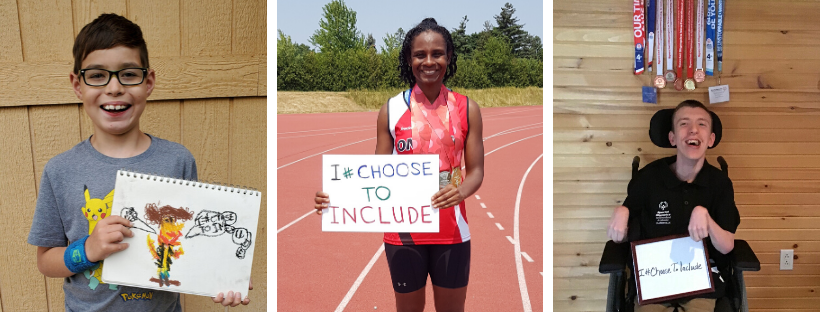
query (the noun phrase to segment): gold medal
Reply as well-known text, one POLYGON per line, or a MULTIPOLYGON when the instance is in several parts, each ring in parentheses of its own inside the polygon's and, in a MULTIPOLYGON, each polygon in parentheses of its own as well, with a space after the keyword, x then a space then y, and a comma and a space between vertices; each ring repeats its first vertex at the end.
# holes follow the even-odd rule
POLYGON ((461 185, 461 171, 460 167, 455 167, 452 171, 450 175, 450 184, 457 188, 461 185))
POLYGON ((687 79, 684 84, 685 84, 685 88, 689 91, 694 91, 696 87, 695 88, 695 84, 694 80, 690 79, 687 79))

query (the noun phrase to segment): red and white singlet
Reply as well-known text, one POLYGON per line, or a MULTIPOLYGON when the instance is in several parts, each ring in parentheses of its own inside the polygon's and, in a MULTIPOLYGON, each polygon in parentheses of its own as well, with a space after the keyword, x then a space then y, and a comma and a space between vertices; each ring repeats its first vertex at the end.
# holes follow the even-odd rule
MULTIPOLYGON (((384 243, 396 245, 451 244, 463 243, 470 240, 470 233, 466 216, 465 202, 463 201, 453 207, 439 210, 440 222, 440 233, 384 233, 384 243)), ((420 99, 424 96, 416 85, 414 88, 400 93, 389 100, 387 109, 389 130, 393 139, 393 154, 414 154, 414 148, 418 148, 418 138, 414 141, 413 126, 411 109, 411 101, 412 92, 418 92, 420 99)), ((449 90, 442 86, 442 91, 434 105, 443 103, 445 98, 450 108, 448 127, 454 135, 455 155, 449 155, 454 158, 456 163, 463 165, 463 148, 469 128, 468 119, 468 97, 449 90)), ((440 171, 450 171, 451 164, 443 160, 440 163, 440 171)), ((430 105, 424 98, 422 101, 430 105)), ((420 131, 416 129, 416 136, 420 131)))

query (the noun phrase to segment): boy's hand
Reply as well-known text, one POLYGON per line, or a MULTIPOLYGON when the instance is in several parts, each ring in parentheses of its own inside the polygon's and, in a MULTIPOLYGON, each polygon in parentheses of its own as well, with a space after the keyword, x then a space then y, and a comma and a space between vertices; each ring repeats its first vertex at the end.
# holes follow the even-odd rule
POLYGON ((322 209, 327 208, 330 201, 329 198, 329 194, 319 191, 316 194, 315 201, 315 205, 316 213, 320 215, 322 214, 322 209))
POLYGON ((452 207, 460 203, 464 198, 459 189, 451 184, 448 184, 447 186, 441 189, 435 193, 431 199, 432 204, 433 208, 439 208, 439 209, 452 207))
MULTIPOLYGON (((244 305, 248 305, 250 302, 249 296, 243 300, 241 293, 237 292, 229 291, 226 296, 223 296, 223 293, 219 293, 216 297, 213 297, 213 301, 216 303, 220 303, 224 306, 229 306, 234 307, 240 304, 244 305)), ((249 286, 249 290, 253 290, 252 282, 252 278, 251 276, 249 286)))
POLYGON ((99 221, 91 234, 87 240, 85 246, 86 255, 89 261, 96 262, 104 259, 113 253, 124 250, 128 247, 128 243, 121 243, 125 237, 133 237, 133 232, 129 229, 131 222, 119 216, 110 216, 99 221))
POLYGON ((708 210, 704 207, 700 206, 696 206, 693 210, 691 214, 688 229, 690 236, 694 241, 698 242, 705 238, 709 236, 708 228, 710 217, 708 210))

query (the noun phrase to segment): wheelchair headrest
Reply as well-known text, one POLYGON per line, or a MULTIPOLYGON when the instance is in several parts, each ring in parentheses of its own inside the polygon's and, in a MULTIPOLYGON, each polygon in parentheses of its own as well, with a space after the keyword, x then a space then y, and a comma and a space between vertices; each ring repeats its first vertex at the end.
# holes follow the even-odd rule
MULTIPOLYGON (((673 127, 673 122, 672 120, 675 109, 673 108, 659 110, 652 116, 650 123, 649 135, 652 142, 657 146, 664 148, 675 148, 670 144, 668 135, 673 127)), ((712 132, 715 133, 715 141, 712 147, 709 147, 709 149, 716 147, 720 141, 722 136, 722 125, 720 119, 715 113, 710 111, 710 114, 712 118, 712 132)))

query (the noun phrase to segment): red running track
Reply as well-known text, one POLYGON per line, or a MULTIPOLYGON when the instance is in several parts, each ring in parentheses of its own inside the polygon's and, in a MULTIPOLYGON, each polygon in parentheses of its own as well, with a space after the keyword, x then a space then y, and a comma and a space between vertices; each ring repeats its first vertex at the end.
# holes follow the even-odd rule
MULTIPOLYGON (((382 233, 321 233, 320 217, 313 212, 313 198, 316 191, 321 189, 321 154, 372 154, 375 149, 376 124, 377 112, 278 116, 278 130, 277 261, 277 311, 395 311, 395 301, 385 255, 382 251, 382 233)), ((543 162, 543 106, 482 108, 485 145, 485 177, 481 188, 466 201, 472 248, 471 270, 466 303, 466 311, 543 311, 543 162)), ((426 311, 434 311, 432 288, 428 278, 426 311)))

